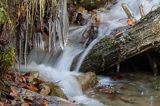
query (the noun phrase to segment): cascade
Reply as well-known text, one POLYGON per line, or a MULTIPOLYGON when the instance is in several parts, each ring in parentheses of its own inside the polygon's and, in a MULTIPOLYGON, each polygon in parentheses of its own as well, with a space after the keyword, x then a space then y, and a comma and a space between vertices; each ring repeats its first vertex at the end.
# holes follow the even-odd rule
MULTIPOLYGON (((81 65, 86 56, 95 44, 105 36, 109 35, 113 30, 119 27, 127 25, 127 21, 126 17, 127 17, 123 10, 121 6, 122 3, 127 3, 133 13, 135 19, 138 20, 140 19, 141 15, 139 12, 139 6, 142 5, 144 6, 144 13, 146 14, 151 10, 153 6, 159 4, 159 0, 119 0, 118 3, 111 7, 111 9, 107 11, 101 12, 102 11, 97 11, 97 13, 100 19, 100 24, 98 30, 98 34, 97 38, 92 41, 86 49, 85 45, 87 41, 83 36, 89 29, 90 31, 90 22, 83 26, 70 26, 70 28, 68 23, 67 8, 67 0, 59 0, 57 4, 56 10, 57 10, 56 14, 54 18, 51 16, 48 23, 49 26, 48 31, 49 29, 48 46, 48 51, 45 50, 46 44, 42 35, 39 33, 34 34, 34 45, 33 43, 34 48, 31 49, 34 49, 30 53, 26 61, 28 61, 26 67, 25 65, 21 65, 21 70, 27 72, 31 70, 34 71, 39 71, 41 77, 42 77, 49 81, 55 82, 59 82, 58 84, 70 100, 76 100, 77 103, 81 103, 86 105, 89 106, 103 106, 103 104, 96 100, 88 98, 88 97, 84 95, 82 91, 78 82, 75 77, 76 76, 80 74, 79 71, 81 65), (80 55, 77 65, 73 72, 70 71, 71 66, 74 59, 79 55, 80 55)), ((41 16, 40 20, 42 20, 45 1, 41 0, 40 4, 42 5, 40 10, 41 16)), ((27 51, 23 49, 20 49, 24 47, 21 44, 19 49, 24 51, 19 51, 19 54, 24 54, 21 52, 27 51)), ((26 38, 27 42, 29 38, 26 38)), ((24 41, 20 41, 20 45, 22 42, 24 41)))

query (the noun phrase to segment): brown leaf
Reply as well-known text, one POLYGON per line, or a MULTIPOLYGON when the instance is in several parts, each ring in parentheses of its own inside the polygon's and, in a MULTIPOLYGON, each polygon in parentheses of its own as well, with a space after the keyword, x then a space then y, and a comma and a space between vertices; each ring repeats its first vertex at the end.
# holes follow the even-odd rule
POLYGON ((128 25, 130 26, 134 26, 136 22, 135 19, 129 18, 127 21, 128 25))
POLYGON ((26 86, 26 89, 28 89, 32 91, 37 92, 38 90, 38 88, 37 87, 33 85, 28 85, 30 86, 26 86))

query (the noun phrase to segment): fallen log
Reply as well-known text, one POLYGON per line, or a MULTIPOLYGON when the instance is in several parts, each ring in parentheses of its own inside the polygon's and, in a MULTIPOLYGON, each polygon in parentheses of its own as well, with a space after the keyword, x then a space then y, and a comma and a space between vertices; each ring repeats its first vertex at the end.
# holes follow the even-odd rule
POLYGON ((149 50, 157 48, 160 46, 160 8, 159 8, 154 11, 151 12, 144 17, 132 27, 127 27, 119 28, 114 31, 108 36, 107 36, 94 46, 90 52, 85 59, 81 67, 81 71, 85 71, 83 72, 90 71, 100 71, 105 70, 110 67, 120 63, 121 62, 134 56, 149 50))

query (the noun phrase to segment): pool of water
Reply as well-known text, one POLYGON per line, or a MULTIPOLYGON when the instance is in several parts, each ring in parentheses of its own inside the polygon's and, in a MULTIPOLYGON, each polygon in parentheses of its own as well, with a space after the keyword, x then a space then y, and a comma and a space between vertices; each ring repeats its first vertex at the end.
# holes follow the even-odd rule
MULTIPOLYGON (((103 103, 107 106, 160 106, 160 91, 155 89, 154 85, 153 83, 157 82, 157 77, 154 77, 152 74, 148 73, 122 73, 124 74, 117 73, 119 74, 114 74, 107 76, 98 76, 99 83, 98 84, 95 88, 86 92, 86 94, 90 97, 98 100, 103 103)), ((159 81, 160 83, 160 80, 159 81)))

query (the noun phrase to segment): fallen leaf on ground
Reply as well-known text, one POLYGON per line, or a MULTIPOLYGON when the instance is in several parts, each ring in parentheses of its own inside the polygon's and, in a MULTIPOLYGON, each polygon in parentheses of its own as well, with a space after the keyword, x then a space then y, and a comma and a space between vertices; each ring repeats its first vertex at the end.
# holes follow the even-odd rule
POLYGON ((38 90, 38 88, 33 85, 28 85, 30 86, 26 86, 26 89, 28 89, 32 91, 37 92, 38 90))

